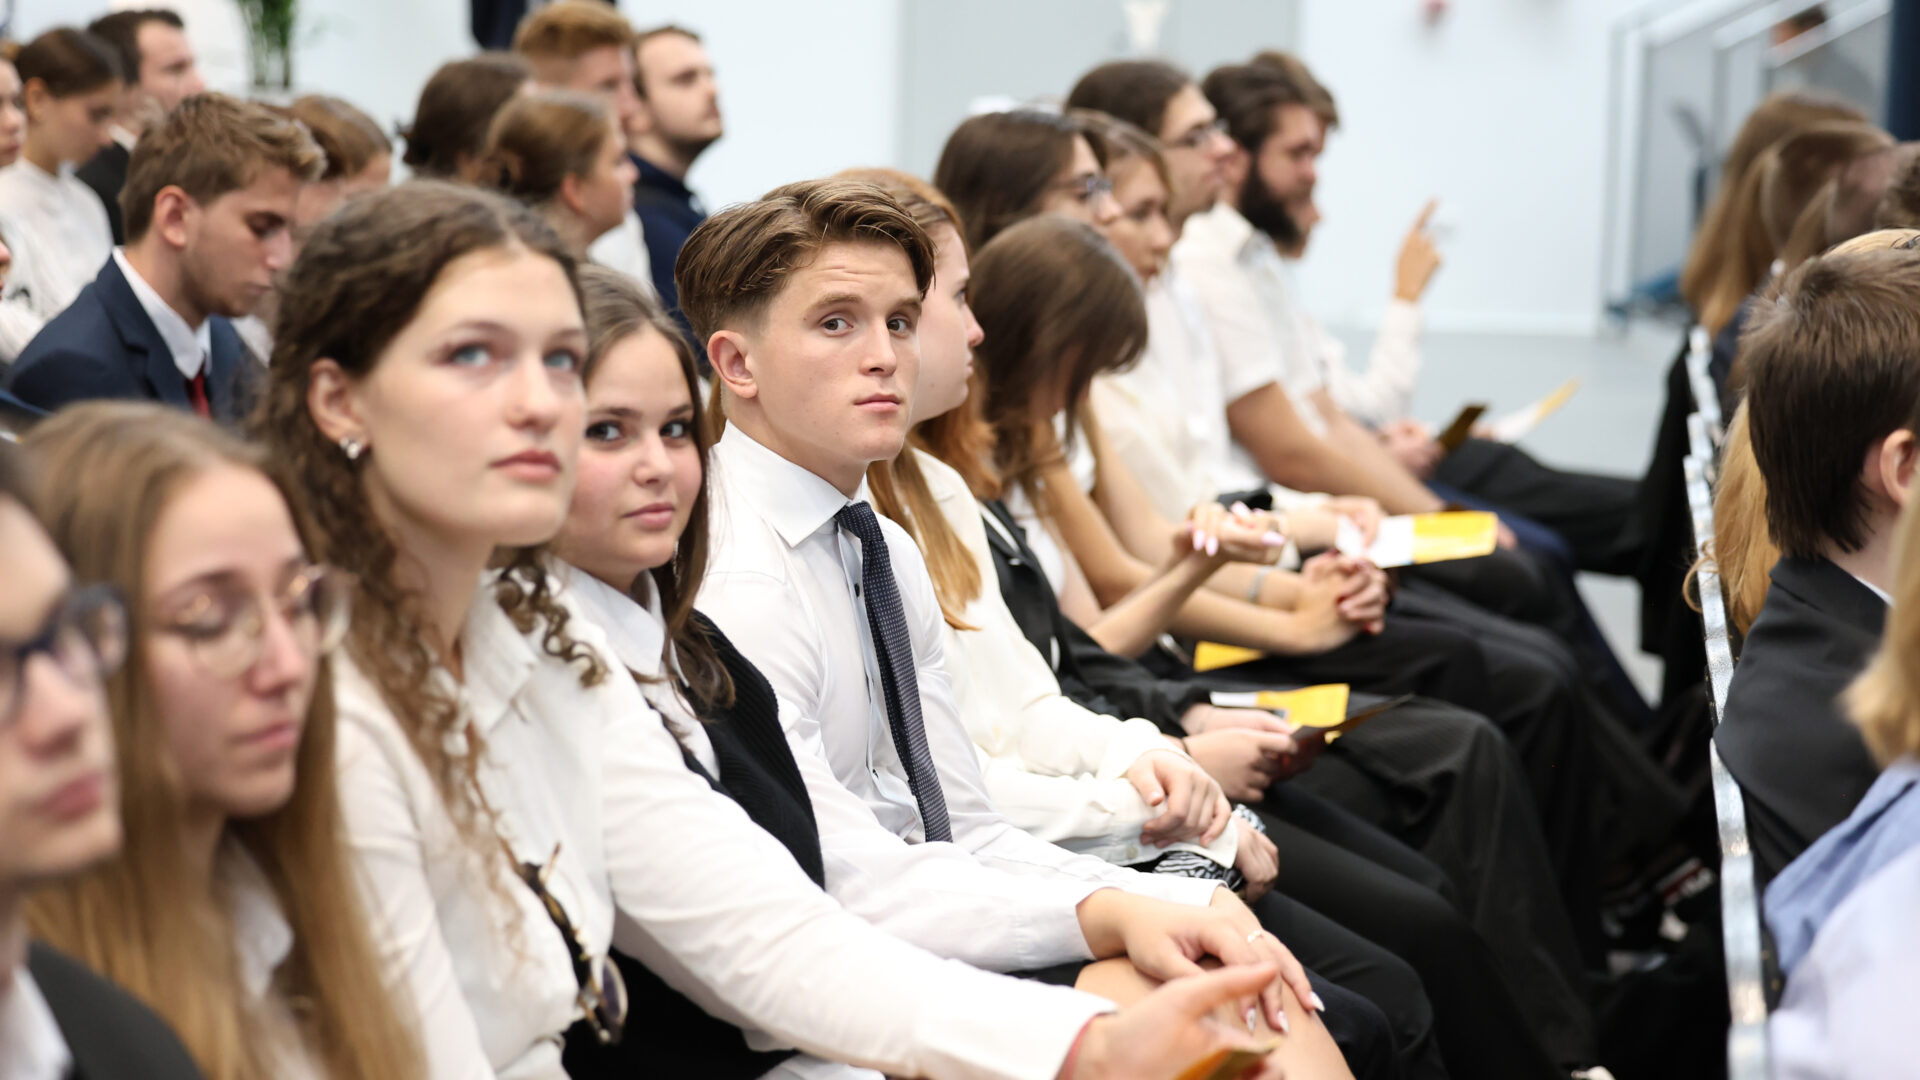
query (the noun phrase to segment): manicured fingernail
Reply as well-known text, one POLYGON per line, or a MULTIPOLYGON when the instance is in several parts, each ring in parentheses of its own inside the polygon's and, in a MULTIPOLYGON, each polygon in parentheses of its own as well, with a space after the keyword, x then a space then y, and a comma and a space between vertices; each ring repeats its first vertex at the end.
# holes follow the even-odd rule
POLYGON ((1285 538, 1283 534, 1276 530, 1270 530, 1262 535, 1262 541, 1265 546, 1272 547, 1280 547, 1285 545, 1285 538))
POLYGON ((1236 501, 1231 508, 1236 514, 1243 515, 1248 515, 1252 513, 1251 508, 1246 505, 1243 501, 1236 501))
POLYGON ((1244 1016, 1244 1022, 1249 1032, 1254 1032, 1256 1028, 1255 1020, 1256 1016, 1256 1009, 1250 1006, 1246 1010, 1244 1016))
POLYGON ((1290 1022, 1284 1010, 1276 1011, 1277 1025, 1282 1034, 1290 1034, 1290 1022))
POLYGON ((1326 1011, 1324 1003, 1317 992, 1310 992, 1309 999, 1315 1011, 1322 1012, 1326 1011))
POLYGON ((1205 534, 1197 529, 1193 534, 1193 549, 1197 552, 1203 549, 1205 542, 1205 534))
POLYGON ((1219 548, 1219 540, 1215 537, 1209 537, 1207 542, 1206 549, 1208 555, 1217 555, 1219 548))

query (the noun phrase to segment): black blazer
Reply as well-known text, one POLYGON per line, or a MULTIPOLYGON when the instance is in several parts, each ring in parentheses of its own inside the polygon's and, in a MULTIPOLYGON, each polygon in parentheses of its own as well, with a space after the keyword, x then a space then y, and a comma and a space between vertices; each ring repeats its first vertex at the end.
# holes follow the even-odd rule
POLYGON ((1844 717, 1837 697, 1865 667, 1880 642, 1887 606, 1873 591, 1830 562, 1786 557, 1777 563, 1762 607, 1746 639, 1715 740, 1725 764, 1744 791, 1748 829, 1761 886, 1824 833, 1847 817, 1880 773, 1857 730, 1844 717))
MULTIPOLYGON (((7 388, 26 403, 51 411, 76 401, 105 398, 161 401, 183 408, 192 407, 187 386, 165 342, 115 261, 109 259, 94 281, 81 290, 72 305, 48 322, 27 346, 11 369, 7 388)), ((249 368, 239 336, 225 317, 212 316, 208 395, 214 418, 224 423, 237 423, 249 408, 257 377, 249 368)))
POLYGON ((114 141, 96 154, 94 158, 76 170, 75 175, 98 195, 105 207, 109 221, 113 241, 116 246, 125 244, 124 225, 119 196, 126 182, 131 152, 114 141))
MULTIPOLYGON (((806 788, 780 723, 774 691, 766 679, 707 618, 696 613, 696 622, 712 639, 736 689, 733 704, 703 716, 719 768, 719 776, 708 775, 689 754, 688 765, 743 808, 752 820, 783 843, 816 885, 825 885, 817 825, 806 788)), ((622 1080, 642 1076, 701 1077, 705 1080, 752 1080, 793 1055, 792 1051, 760 1052, 748 1048, 741 1030, 708 1014, 632 958, 616 951, 614 955, 632 999, 625 1037, 619 1045, 606 1047, 581 1023, 568 1032, 564 1065, 572 1080, 622 1080)), ((659 867, 661 874, 675 874, 677 867, 659 867)))
POLYGON ((74 1060, 73 1080, 200 1080, 201 1073, 169 1027, 156 1014, 122 990, 74 960, 44 945, 32 944, 29 951, 28 970, 49 1007, 74 1060))

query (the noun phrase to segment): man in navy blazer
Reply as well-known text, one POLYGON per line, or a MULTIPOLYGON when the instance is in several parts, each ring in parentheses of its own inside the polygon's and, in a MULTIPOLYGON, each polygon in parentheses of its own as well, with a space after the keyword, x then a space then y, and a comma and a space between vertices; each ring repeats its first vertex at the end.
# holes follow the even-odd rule
POLYGON ((1920 252, 1885 250, 1816 258, 1785 277, 1776 296, 1757 301, 1741 342, 1740 361, 1746 370, 1750 433, 1756 460, 1765 481, 1767 530, 1781 551, 1763 605, 1746 638, 1715 742, 1743 793, 1757 876, 1762 886, 1853 810, 1880 772, 1841 698, 1878 648, 1888 607, 1896 521, 1912 495, 1920 451, 1920 252))
POLYGON ((51 411, 78 400, 127 397, 166 402, 230 424, 244 417, 257 376, 229 319, 250 313, 272 289, 274 276, 292 261, 291 223, 300 186, 317 177, 323 155, 303 127, 256 105, 208 92, 187 99, 135 147, 121 199, 128 240, 77 298, 30 342, 12 368, 7 389, 25 403, 51 411))

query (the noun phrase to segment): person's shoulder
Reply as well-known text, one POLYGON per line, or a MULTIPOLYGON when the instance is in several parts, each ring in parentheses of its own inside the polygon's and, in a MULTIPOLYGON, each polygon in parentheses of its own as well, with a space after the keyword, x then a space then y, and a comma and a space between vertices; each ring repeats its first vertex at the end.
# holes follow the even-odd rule
POLYGON ((173 1031, 152 1009, 77 961, 43 944, 30 945, 28 968, 74 1056, 76 1074, 92 1080, 197 1080, 202 1075, 173 1031))
POLYGON ((127 368, 127 350, 110 322, 94 283, 87 284, 73 303, 46 323, 21 352, 11 369, 8 385, 20 397, 44 408, 82 397, 133 396, 139 387, 127 368))
POLYGON ((958 471, 941 459, 925 451, 916 448, 911 451, 932 493, 939 502, 960 501, 973 502, 973 494, 966 481, 958 471))

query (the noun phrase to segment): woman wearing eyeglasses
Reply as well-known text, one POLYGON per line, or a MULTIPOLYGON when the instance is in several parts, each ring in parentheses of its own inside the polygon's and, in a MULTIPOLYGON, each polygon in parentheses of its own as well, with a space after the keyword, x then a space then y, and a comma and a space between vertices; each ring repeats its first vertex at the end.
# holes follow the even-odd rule
POLYGON ((1095 126, 1081 117, 1027 108, 975 116, 963 121, 946 140, 932 183, 954 203, 966 226, 965 239, 969 250, 977 251, 1008 225, 1040 213, 1058 213, 1103 229, 1119 217, 1121 211, 1105 172, 1105 147, 1095 126))
POLYGON ((107 683, 122 786, 121 819, 127 840, 119 856, 89 873, 40 891, 28 905, 34 933, 134 993, 169 1021, 209 1078, 409 1079, 417 1074, 412 1038, 381 977, 341 832, 333 761, 334 714, 322 677, 346 619, 344 581, 307 557, 280 489, 265 475, 262 455, 191 416, 144 403, 95 403, 75 407, 35 428, 26 445, 47 478, 87 477, 86 483, 44 483, 38 508, 81 579, 111 583, 126 598, 129 663, 107 683))
POLYGON ((29 946, 26 904, 35 892, 111 858, 120 848, 119 792, 104 681, 126 652, 125 612, 111 586, 79 584, 32 513, 18 447, 0 443, 0 595, 0 1075, 13 1080, 55 1080, 75 1074, 94 1080, 196 1080, 201 1075, 170 1030, 156 1015, 82 964, 40 943, 29 946))

